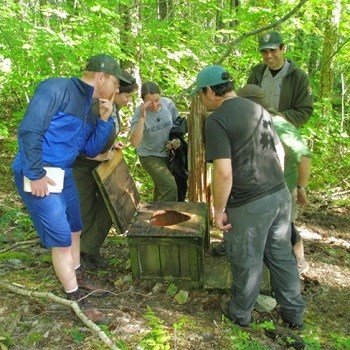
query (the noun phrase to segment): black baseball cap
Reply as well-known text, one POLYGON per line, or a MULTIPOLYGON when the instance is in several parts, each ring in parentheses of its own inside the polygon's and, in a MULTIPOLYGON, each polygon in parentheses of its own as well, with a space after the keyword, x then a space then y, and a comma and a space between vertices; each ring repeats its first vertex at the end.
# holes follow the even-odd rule
POLYGON ((126 83, 130 83, 130 81, 125 78, 122 73, 122 71, 119 65, 116 60, 112 57, 108 55, 104 54, 99 54, 101 55, 96 55, 91 57, 88 61, 85 68, 86 71, 98 72, 102 72, 104 73, 113 75, 119 79, 126 82, 126 83))

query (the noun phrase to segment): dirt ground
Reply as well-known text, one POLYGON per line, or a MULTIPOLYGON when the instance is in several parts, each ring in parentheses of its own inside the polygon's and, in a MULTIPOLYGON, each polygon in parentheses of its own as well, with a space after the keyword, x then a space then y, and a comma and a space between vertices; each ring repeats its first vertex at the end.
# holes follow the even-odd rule
MULTIPOLYGON (((261 325, 242 329, 231 324, 221 313, 220 302, 230 291, 226 289, 184 289, 188 294, 187 302, 183 304, 176 301, 168 283, 154 283, 142 281, 132 281, 126 237, 112 231, 101 252, 111 267, 91 276, 110 292, 106 298, 88 298, 92 303, 110 316, 111 324, 101 327, 107 336, 122 349, 206 349, 350 349, 350 209, 320 195, 312 195, 310 205, 300 217, 297 223, 304 240, 305 252, 311 267, 302 280, 302 292, 307 304, 305 316, 305 329, 300 332, 291 332, 283 326, 275 310, 269 313, 254 313, 255 323, 261 325), (273 322, 274 329, 268 326, 273 322)), ((85 326, 68 307, 45 297, 41 298, 19 295, 0 285, 0 349, 78 349, 107 349, 98 336, 85 326)), ((34 239, 36 234, 24 231, 22 241, 30 239, 28 244, 15 245, 19 240, 13 228, 22 216, 15 211, 10 221, 4 221, 12 207, 21 212, 22 208, 12 184, 7 166, 9 157, 2 152, 0 203, 1 222, 0 247, 0 282, 39 292, 50 292, 60 297, 64 295, 54 274, 50 260, 50 251, 43 249, 34 239)), ((218 234, 212 233, 212 240, 219 240, 218 234)))

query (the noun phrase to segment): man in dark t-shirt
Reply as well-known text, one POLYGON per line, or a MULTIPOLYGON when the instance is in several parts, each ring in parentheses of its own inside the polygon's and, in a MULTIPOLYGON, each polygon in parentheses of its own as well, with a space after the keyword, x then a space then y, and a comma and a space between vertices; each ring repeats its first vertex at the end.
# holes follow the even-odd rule
POLYGON ((236 96, 230 76, 221 66, 211 65, 200 71, 196 80, 196 86, 190 94, 199 93, 204 106, 213 113, 205 121, 206 161, 213 163, 213 178, 212 182, 214 211, 214 223, 217 228, 223 231, 233 275, 232 298, 227 311, 227 316, 236 323, 245 327, 251 323, 251 313, 259 293, 262 275, 263 261, 270 270, 272 288, 281 307, 281 317, 291 328, 299 328, 303 326, 302 314, 305 306, 302 296, 298 271, 292 252, 290 237, 290 211, 291 201, 289 192, 284 182, 282 170, 277 151, 282 147, 273 130, 271 117, 264 109, 248 100, 236 96))

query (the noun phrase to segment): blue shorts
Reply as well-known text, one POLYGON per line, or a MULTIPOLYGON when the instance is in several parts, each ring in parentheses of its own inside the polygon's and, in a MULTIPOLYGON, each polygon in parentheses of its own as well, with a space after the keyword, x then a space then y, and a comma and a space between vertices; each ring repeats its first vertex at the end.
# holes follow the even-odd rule
POLYGON ((23 173, 14 173, 15 184, 19 193, 27 208, 35 228, 37 231, 43 246, 47 248, 58 247, 68 247, 72 245, 71 233, 81 231, 82 227, 82 222, 80 212, 80 207, 77 189, 74 181, 72 169, 65 169, 64 188, 61 193, 51 193, 44 197, 37 197, 23 190, 23 173))

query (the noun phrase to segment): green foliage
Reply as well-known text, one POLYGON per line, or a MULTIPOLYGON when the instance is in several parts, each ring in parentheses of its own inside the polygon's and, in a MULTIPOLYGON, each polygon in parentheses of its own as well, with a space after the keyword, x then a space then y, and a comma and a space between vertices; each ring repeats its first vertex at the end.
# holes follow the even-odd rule
POLYGON ((6 350, 12 346, 14 345, 14 343, 11 337, 12 336, 7 333, 1 333, 0 336, 0 349, 2 350, 6 350))
POLYGON ((66 331, 68 335, 72 338, 75 343, 81 343, 85 340, 86 336, 80 329, 76 328, 73 328, 66 331))
POLYGON ((1 204, 0 209, 0 229, 3 234, 0 233, 0 241, 5 239, 6 234, 8 234, 8 231, 11 231, 11 236, 15 241, 32 239, 37 236, 34 229, 32 222, 27 214, 23 212, 17 208, 12 206, 6 206, 3 204, 1 204))
POLYGON ((350 171, 350 138, 347 132, 341 130, 339 114, 337 111, 331 111, 322 115, 321 111, 326 104, 316 103, 314 116, 309 121, 307 125, 301 131, 308 141, 311 150, 313 154, 312 165, 312 175, 310 188, 320 190, 330 193, 337 187, 342 187, 347 185, 350 171))
POLYGON ((336 350, 350 349, 350 337, 345 337, 336 333, 330 333, 330 337, 332 338, 333 342, 333 349, 336 350))
POLYGON ((28 346, 33 346, 37 345, 39 341, 43 338, 43 334, 41 332, 37 331, 31 331, 33 332, 29 332, 25 338, 25 344, 28 346))
MULTIPOLYGON (((90 55, 100 52, 110 53, 119 59, 123 66, 131 68, 135 66, 139 69, 141 81, 152 80, 160 84, 163 94, 175 99, 182 113, 188 113, 190 101, 180 96, 193 83, 196 72, 204 65, 217 62, 225 56, 223 65, 229 69, 235 78, 237 89, 245 83, 250 68, 261 60, 257 47, 257 36, 248 37, 228 51, 232 41, 244 33, 268 24, 284 15, 296 5, 296 1, 285 2, 282 7, 268 1, 258 2, 241 1, 238 7, 232 8, 229 2, 206 1, 178 3, 162 18, 154 1, 142 1, 135 6, 130 0, 116 1, 103 0, 48 3, 10 0, 0 10, 1 23, 0 56, 0 115, 13 116, 0 123, 0 136, 9 137, 9 126, 16 126, 22 117, 24 109, 38 82, 52 76, 79 75, 86 60, 90 55)), ((346 186, 346 175, 349 171, 349 108, 346 104, 344 130, 339 130, 340 120, 339 100, 342 74, 346 85, 350 77, 347 36, 350 20, 344 4, 342 10, 339 25, 339 51, 335 52, 333 68, 335 77, 334 95, 331 99, 330 109, 325 113, 326 101, 318 101, 319 68, 324 38, 323 23, 319 18, 327 18, 334 5, 332 1, 321 2, 310 0, 293 16, 276 29, 283 32, 287 46, 287 57, 296 61, 299 66, 309 71, 313 89, 317 101, 315 114, 303 130, 313 151, 313 173, 310 187, 330 191, 337 183, 346 186)), ((126 159, 144 201, 152 201, 153 183, 140 166, 133 147, 126 147, 125 152, 126 159)))
MULTIPOLYGON (((18 124, 28 100, 39 81, 52 76, 79 75, 86 60, 90 55, 100 52, 110 53, 119 59, 123 66, 139 68, 141 81, 152 80, 160 84, 163 94, 175 99, 182 113, 188 113, 190 101, 179 96, 193 83, 196 72, 204 65, 218 62, 225 56, 223 65, 229 69, 235 78, 237 89, 245 83, 250 68, 261 60, 257 47, 257 36, 248 37, 229 51, 232 41, 244 33, 268 24, 284 15, 296 5, 296 1, 285 2, 282 7, 268 1, 258 2, 241 1, 238 7, 231 7, 229 2, 219 2, 212 0, 193 2, 184 1, 176 4, 162 18, 154 1, 142 1, 136 5, 129 0, 115 2, 104 0, 49 3, 10 0, 0 10, 1 23, 0 58, 0 114, 13 117, 0 124, 0 136, 9 137, 9 126, 18 124)), ((324 112, 325 101, 317 101, 315 114, 304 130, 314 153, 311 187, 329 191, 342 180, 345 186, 346 174, 349 170, 349 106, 345 111, 345 130, 339 131, 339 118, 340 110, 331 104, 328 112, 324 112), (340 176, 336 170, 340 168, 340 176)), ((327 18, 335 2, 310 0, 293 16, 276 28, 283 32, 287 46, 287 57, 296 61, 299 66, 309 71, 313 90, 317 99, 319 83, 319 68, 324 38, 324 23, 320 19, 327 18)), ((339 101, 342 74, 348 86, 349 67, 347 35, 350 21, 348 12, 343 4, 339 25, 339 51, 335 52, 334 63, 335 87, 332 102, 339 101)), ((152 201, 153 184, 138 162, 134 149, 128 146, 125 150, 126 159, 144 201, 152 201)))
POLYGON ((186 316, 182 316, 177 322, 173 324, 173 326, 174 330, 179 331, 183 330, 185 327, 190 326, 194 326, 194 323, 186 316))
POLYGON ((170 284, 166 291, 167 294, 171 296, 174 296, 178 291, 178 289, 176 285, 174 284, 170 284))
POLYGON ((188 292, 183 290, 181 290, 174 296, 176 297, 174 297, 176 301, 180 304, 184 304, 187 303, 188 299, 188 292))
POLYGON ((115 345, 116 345, 118 349, 123 350, 128 350, 129 348, 126 343, 122 340, 120 340, 116 342, 115 345))
POLYGON ((242 331, 240 327, 235 325, 231 327, 230 331, 225 334, 225 338, 229 340, 230 344, 232 347, 232 349, 243 350, 268 350, 269 348, 257 341, 252 339, 250 333, 246 332, 247 331, 242 331))
MULTIPOLYGON (((270 349, 258 341, 252 338, 248 327, 246 332, 239 326, 235 324, 223 317, 222 322, 222 327, 223 337, 230 345, 230 349, 249 350, 267 350, 270 349)), ((256 323, 251 326, 256 329, 273 329, 273 324, 272 326, 269 322, 265 322, 259 326, 256 323)))
MULTIPOLYGON (((147 322, 147 325, 151 328, 150 332, 145 335, 142 339, 137 348, 139 349, 152 350, 167 350, 172 348, 170 344, 172 337, 172 329, 165 326, 164 321, 159 318, 149 306, 147 306, 147 310, 144 316, 147 322)), ((183 315, 179 320, 172 325, 173 331, 179 332, 183 330, 187 326, 193 326, 193 324, 189 318, 183 315)))
POLYGON ((21 252, 2 252, 4 253, 0 253, 0 261, 8 261, 17 259, 30 264, 30 263, 34 263, 36 260, 34 255, 21 252))
POLYGON ((47 263, 51 264, 52 262, 52 258, 50 253, 49 252, 46 254, 44 254, 40 256, 40 260, 43 264, 47 263))
POLYGON ((171 337, 163 321, 158 317, 155 314, 151 308, 147 306, 147 310, 144 316, 146 320, 148 325, 151 329, 149 333, 145 336, 143 338, 139 345, 140 349, 151 350, 167 350, 171 348, 169 344, 171 337))
POLYGON ((273 330, 276 328, 273 322, 274 321, 265 321, 261 323, 254 323, 252 324, 252 328, 256 329, 273 330))
POLYGON ((3 136, 4 138, 9 136, 9 131, 6 125, 2 123, 0 123, 0 140, 3 136))
POLYGON ((306 349, 311 350, 321 350, 322 348, 319 337, 317 336, 311 336, 307 335, 303 337, 304 342, 306 345, 306 349))

